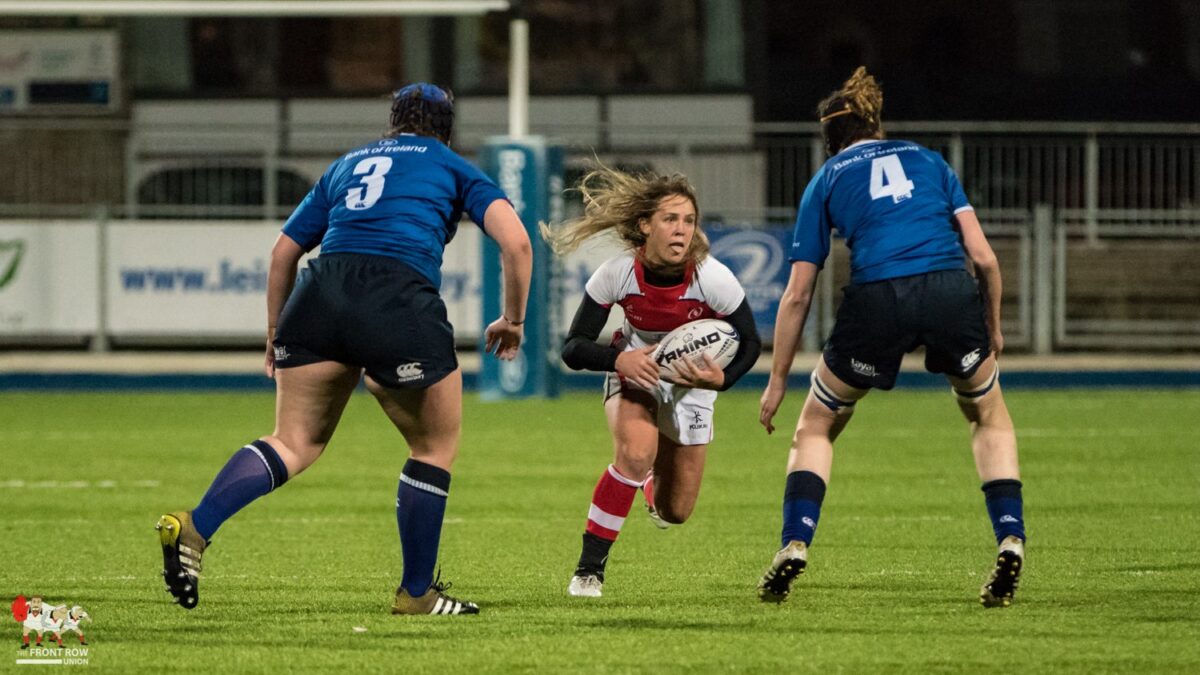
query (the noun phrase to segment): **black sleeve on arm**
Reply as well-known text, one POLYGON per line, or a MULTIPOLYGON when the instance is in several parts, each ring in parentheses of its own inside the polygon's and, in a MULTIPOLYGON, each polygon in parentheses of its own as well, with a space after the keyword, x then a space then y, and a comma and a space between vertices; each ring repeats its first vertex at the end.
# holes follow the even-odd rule
POLYGON ((573 370, 585 370, 604 372, 616 371, 615 362, 621 351, 614 347, 606 347, 595 342, 607 321, 610 309, 598 303, 585 292, 584 297, 577 311, 565 340, 562 352, 562 361, 573 370))
POLYGON ((762 342, 757 330, 753 314, 747 300, 744 300, 732 314, 723 319, 729 323, 737 330, 740 337, 740 342, 738 351, 733 360, 723 370, 725 377, 721 390, 728 390, 739 379, 752 368, 757 361, 762 351, 762 342))

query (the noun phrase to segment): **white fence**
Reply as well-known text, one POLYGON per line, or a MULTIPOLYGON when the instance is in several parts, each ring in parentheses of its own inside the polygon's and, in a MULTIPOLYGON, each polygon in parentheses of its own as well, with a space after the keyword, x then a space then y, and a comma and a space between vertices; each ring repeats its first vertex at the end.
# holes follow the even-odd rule
MULTIPOLYGON (((233 222, 101 220, 49 221, 0 221, 0 344, 90 344, 94 347, 152 345, 257 344, 265 336, 265 303, 270 249, 279 232, 278 225, 254 221, 233 222)), ((482 333, 481 298, 481 231, 466 222, 445 253, 442 293, 459 342, 475 344, 482 333)), ((616 250, 614 244, 601 241, 586 246, 566 261, 566 269, 591 271, 616 250)), ((562 281, 563 318, 569 321, 583 293, 583 279, 575 273, 562 281)))
MULTIPOLYGON (((0 342, 39 336, 68 340, 91 334, 120 341, 171 339, 212 340, 244 339, 240 306, 253 307, 252 329, 257 340, 261 307, 255 295, 220 286, 261 278, 258 267, 281 220, 341 149, 378 137, 377 100, 350 109, 340 102, 222 102, 219 117, 174 106, 140 105, 130 121, 0 120, 0 145, 9 178, 0 182, 0 218, 13 219, 0 230, 0 281, 16 252, 15 240, 26 241, 24 271, 62 269, 31 290, 16 276, 0 287, 0 342), (165 236, 147 269, 209 270, 203 284, 217 283, 216 289, 174 291, 204 306, 204 312, 180 309, 164 290, 115 290, 133 278, 119 276, 129 231, 143 251, 154 237, 165 236), (78 290, 72 303, 87 294, 80 275, 107 289, 92 314, 82 305, 53 319, 46 299, 64 284, 78 290), (98 257, 67 265, 62 260, 92 246, 98 257), (53 254, 33 252, 34 243, 54 239, 53 254), (204 323, 178 335, 167 330, 189 320, 204 323), (209 251, 207 263, 183 264, 196 251, 209 251), (194 220, 190 225, 167 224, 164 218, 194 220)), ((1200 349, 1200 276, 1193 262, 1200 253, 1200 124, 909 123, 888 124, 889 134, 918 141, 943 153, 958 172, 1005 264, 1007 331, 1011 345, 1040 352, 1074 348, 1200 349)), ((533 131, 564 139, 569 148, 569 171, 576 176, 596 157, 622 167, 685 172, 698 187, 705 222, 751 227, 788 226, 806 182, 825 159, 815 124, 752 124, 744 104, 732 99, 710 125, 693 110, 686 122, 668 127, 638 126, 637 100, 609 102, 607 113, 592 102, 563 99, 534 109, 533 131)), ((491 121, 487 102, 463 106, 455 147, 469 157, 482 139, 502 126, 491 121)), ((809 347, 830 326, 846 261, 837 251, 829 274, 824 274, 809 347)), ((466 342, 478 331, 478 314, 467 308, 457 324, 466 342)), ((197 283, 195 276, 183 276, 170 283, 197 283)), ((463 307, 477 306, 468 292, 463 307)))

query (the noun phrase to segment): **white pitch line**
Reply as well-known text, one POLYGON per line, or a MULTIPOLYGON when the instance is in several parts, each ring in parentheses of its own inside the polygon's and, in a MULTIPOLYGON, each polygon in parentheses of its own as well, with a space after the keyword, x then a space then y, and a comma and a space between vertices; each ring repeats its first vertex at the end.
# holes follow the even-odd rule
MULTIPOLYGON (((94 482, 83 480, 61 481, 52 480, 34 481, 15 480, 0 481, 0 489, 88 489, 92 488, 111 489, 121 486, 120 482, 113 480, 103 480, 94 482)), ((160 488, 161 482, 157 480, 136 480, 123 484, 128 488, 160 488)))

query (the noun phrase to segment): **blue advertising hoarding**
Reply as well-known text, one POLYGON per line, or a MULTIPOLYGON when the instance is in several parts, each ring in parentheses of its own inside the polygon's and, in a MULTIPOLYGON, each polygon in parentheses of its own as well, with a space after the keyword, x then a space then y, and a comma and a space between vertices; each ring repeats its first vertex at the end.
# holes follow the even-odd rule
MULTIPOLYGON (((527 312, 525 318, 525 340, 516 359, 504 362, 485 354, 480 369, 480 392, 485 400, 538 396, 553 397, 558 395, 557 294, 552 292, 552 254, 538 233, 538 223, 562 216, 563 147, 549 144, 537 136, 518 140, 503 138, 489 139, 482 153, 482 168, 505 192, 528 231, 533 248, 533 269, 527 312)), ((482 327, 499 317, 502 311, 503 280, 498 246, 491 239, 485 239, 482 249, 482 327)), ((480 351, 485 346, 481 336, 480 351)))
POLYGON ((706 226, 705 231, 710 241, 712 255, 730 268, 742 285, 754 314, 755 321, 765 340, 769 342, 774 326, 779 302, 787 283, 791 266, 787 256, 792 240, 792 229, 776 226, 767 226, 759 228, 716 226, 706 226))

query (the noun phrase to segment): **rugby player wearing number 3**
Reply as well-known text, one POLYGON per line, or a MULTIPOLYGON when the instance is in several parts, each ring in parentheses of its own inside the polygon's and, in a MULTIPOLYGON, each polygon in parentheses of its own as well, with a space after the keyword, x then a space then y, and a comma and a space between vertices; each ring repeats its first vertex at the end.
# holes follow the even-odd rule
POLYGON ((589 237, 613 231, 628 250, 606 261, 590 278, 563 347, 562 359, 570 368, 605 372, 605 410, 616 457, 601 476, 592 496, 580 559, 567 591, 571 596, 600 597, 608 556, 641 486, 651 514, 660 527, 685 522, 695 506, 703 473, 707 444, 713 439, 713 407, 718 391, 727 389, 756 362, 762 347, 744 291, 729 269, 708 254, 708 241, 700 230, 697 202, 693 188, 683 176, 630 175, 604 167, 587 175, 580 184, 586 214, 553 233, 543 225, 543 235, 560 255, 572 251, 589 237), (722 369, 706 353, 704 368, 680 358, 672 382, 660 379, 660 369, 651 356, 656 344, 672 329, 700 318, 724 318, 740 333, 740 345, 732 361, 722 369), (615 303, 624 309, 625 321, 610 347, 595 343, 615 303))
POLYGON ((443 252, 465 213, 499 244, 504 272, 504 313, 485 329, 487 349, 506 361, 514 358, 520 345, 533 257, 527 233, 506 197, 489 178, 448 148, 454 120, 453 98, 446 90, 420 82, 402 88, 393 94, 390 129, 385 137, 338 158, 287 221, 272 251, 268 282, 266 372, 277 380, 276 431, 244 446, 226 463, 195 510, 164 514, 158 522, 168 588, 185 609, 197 606, 201 556, 219 526, 247 504, 279 487, 316 461, 328 444, 352 392, 362 379, 407 443, 411 453, 399 477, 396 510, 403 560, 403 576, 392 609, 393 614, 476 614, 479 607, 444 594, 447 585, 433 578, 453 462, 457 455, 461 421, 462 376, 455 356, 453 333, 439 290, 443 252), (321 253, 296 280, 297 265, 303 253, 321 245, 321 253))
POLYGON ((924 344, 926 369, 947 376, 972 432, 972 449, 999 549, 996 563, 979 596, 984 606, 1008 606, 1024 561, 1025 534, 1015 432, 999 386, 996 358, 1004 346, 999 326, 1001 279, 996 258, 954 172, 940 156, 912 142, 885 140, 880 123, 882 94, 874 79, 860 67, 841 89, 820 103, 818 110, 829 159, 809 183, 801 201, 794 235, 791 275, 777 314, 772 373, 761 399, 760 421, 768 432, 784 396, 795 351, 809 307, 815 280, 830 250, 830 229, 837 228, 851 251, 851 284, 846 287, 835 325, 811 378, 811 387, 792 440, 784 500, 782 546, 759 584, 760 599, 776 603, 787 598, 792 581, 805 567, 832 464, 833 442, 848 422, 856 404, 871 388, 892 389, 903 354, 924 344), (975 266, 978 282, 966 271, 967 258, 975 266))

